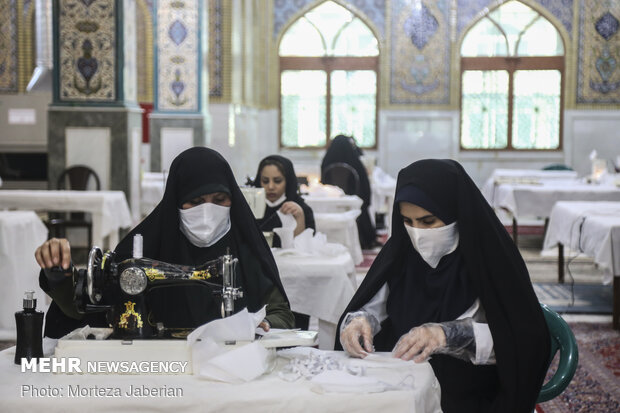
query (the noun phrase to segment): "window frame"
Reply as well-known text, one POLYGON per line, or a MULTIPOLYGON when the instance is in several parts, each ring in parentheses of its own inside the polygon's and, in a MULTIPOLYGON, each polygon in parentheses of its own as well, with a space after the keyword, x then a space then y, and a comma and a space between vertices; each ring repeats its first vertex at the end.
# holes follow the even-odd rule
POLYGON ((461 151, 507 151, 530 152, 550 152, 563 150, 564 85, 565 81, 564 71, 565 67, 565 55, 558 56, 501 56, 461 57, 460 74, 460 94, 459 109, 461 118, 459 128, 459 146, 461 151), (512 129, 514 98, 514 72, 518 70, 559 70, 561 82, 560 81, 559 130, 559 143, 557 148, 514 148, 512 144, 512 129), (463 113, 463 72, 474 70, 482 71, 503 70, 508 71, 508 107, 507 130, 507 144, 505 148, 465 148, 462 143, 463 113))
POLYGON ((324 149, 328 147, 332 139, 331 122, 331 72, 337 70, 351 71, 354 70, 371 70, 375 72, 376 78, 375 111, 375 141, 373 146, 360 146, 361 148, 375 150, 378 146, 378 109, 380 84, 379 71, 379 55, 375 56, 279 56, 279 62, 280 66, 278 82, 279 100, 278 133, 279 149, 305 150, 312 149, 324 149), (282 140, 282 94, 281 87, 282 71, 295 70, 299 71, 310 70, 318 70, 325 71, 327 75, 326 82, 326 139, 324 145, 310 146, 284 146, 282 140))

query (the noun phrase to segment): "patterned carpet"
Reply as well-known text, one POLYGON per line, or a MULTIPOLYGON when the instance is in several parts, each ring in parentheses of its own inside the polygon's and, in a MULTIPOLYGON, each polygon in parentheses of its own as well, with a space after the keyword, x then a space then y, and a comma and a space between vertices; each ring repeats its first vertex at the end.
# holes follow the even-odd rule
MULTIPOLYGON (((578 342, 579 352, 579 364, 573 380, 562 394, 555 398, 538 406, 537 412, 542 413, 601 413, 620 412, 620 332, 612 330, 610 324, 574 323, 569 324, 578 342)), ((555 359, 550 371, 554 371, 556 364, 555 359)))

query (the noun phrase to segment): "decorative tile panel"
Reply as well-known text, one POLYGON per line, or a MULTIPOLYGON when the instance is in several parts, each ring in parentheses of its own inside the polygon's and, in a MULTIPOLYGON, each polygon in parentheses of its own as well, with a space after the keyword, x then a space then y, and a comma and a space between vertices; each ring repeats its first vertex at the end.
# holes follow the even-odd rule
POLYGON ((124 49, 123 54, 124 58, 123 67, 123 83, 124 93, 123 100, 127 102, 137 102, 137 64, 136 60, 137 54, 136 12, 136 4, 135 0, 125 1, 122 3, 124 8, 123 15, 123 30, 122 45, 124 49))
POLYGON ((390 103, 401 104, 449 104, 450 76, 450 51, 449 2, 445 0, 433 1, 429 0, 412 2, 403 0, 393 0, 392 5, 391 16, 390 97, 390 103))
MULTIPOLYGON (((316 6, 322 3, 315 0, 274 0, 273 33, 273 37, 277 38, 281 31, 290 21, 290 19, 297 15, 303 10, 311 9, 311 5, 316 6)), ((379 31, 380 36, 385 37, 385 0, 350 0, 336 2, 350 10, 363 13, 376 27, 379 31)))
POLYGON ((160 111, 185 112, 194 112, 199 111, 200 107, 199 103, 200 89, 199 81, 200 35, 199 7, 198 0, 160 0, 157 5, 157 59, 156 74, 157 78, 156 101, 156 109, 160 111))
POLYGON ((209 57, 208 61, 209 69, 209 96, 214 97, 222 97, 224 85, 223 78, 223 15, 222 0, 210 0, 208 13, 209 23, 209 57))
MULTIPOLYGON (((487 9, 493 8, 497 5, 509 1, 487 0, 457 0, 457 32, 460 34, 478 17, 485 13, 487 9)), ((559 20, 566 29, 569 35, 572 35, 573 9, 573 4, 574 0, 533 0, 548 11, 559 20)))
POLYGON ((580 4, 578 61, 577 96, 577 103, 620 103, 620 39, 620 2, 615 1, 603 2, 593 2, 585 0, 581 0, 580 4))
POLYGON ((0 93, 17 93, 18 83, 17 62, 18 58, 17 53, 17 37, 16 0, 0 1, 0 93))
POLYGON ((58 60, 55 64, 59 71, 59 101, 113 102, 116 100, 116 83, 117 79, 116 70, 116 0, 59 0, 58 23, 59 38, 58 43, 58 60))

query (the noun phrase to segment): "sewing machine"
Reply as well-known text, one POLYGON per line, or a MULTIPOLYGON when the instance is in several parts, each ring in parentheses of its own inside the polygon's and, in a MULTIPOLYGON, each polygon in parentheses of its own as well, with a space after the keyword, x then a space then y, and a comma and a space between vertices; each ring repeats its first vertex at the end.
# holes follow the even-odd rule
POLYGON ((114 252, 108 251, 104 253, 96 246, 89 252, 87 269, 74 270, 75 305, 78 313, 106 312, 108 321, 114 330, 110 338, 119 339, 170 338, 171 332, 177 330, 176 326, 165 325, 161 322, 149 320, 151 313, 149 307, 148 294, 157 289, 178 286, 187 286, 206 287, 205 292, 211 294, 212 298, 221 302, 221 317, 230 316, 234 311, 234 301, 244 296, 242 290, 235 285, 237 259, 228 254, 197 267, 175 265, 147 258, 132 258, 116 263, 114 252))

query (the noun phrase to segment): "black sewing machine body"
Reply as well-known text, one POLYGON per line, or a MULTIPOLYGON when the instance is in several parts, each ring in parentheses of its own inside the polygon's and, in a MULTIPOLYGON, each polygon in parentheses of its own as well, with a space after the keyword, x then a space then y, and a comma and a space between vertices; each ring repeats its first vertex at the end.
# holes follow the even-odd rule
POLYGON ((114 252, 108 251, 104 253, 97 247, 93 247, 89 254, 87 268, 74 272, 75 305, 78 313, 106 312, 106 319, 114 330, 110 338, 119 339, 138 339, 184 337, 189 331, 187 326, 164 325, 160 322, 151 319, 148 296, 155 290, 179 286, 188 286, 205 287, 212 297, 221 307, 221 317, 230 316, 234 310, 234 300, 243 296, 242 289, 235 287, 237 260, 230 255, 225 255, 197 267, 177 265, 146 258, 131 258, 116 263, 114 252))

